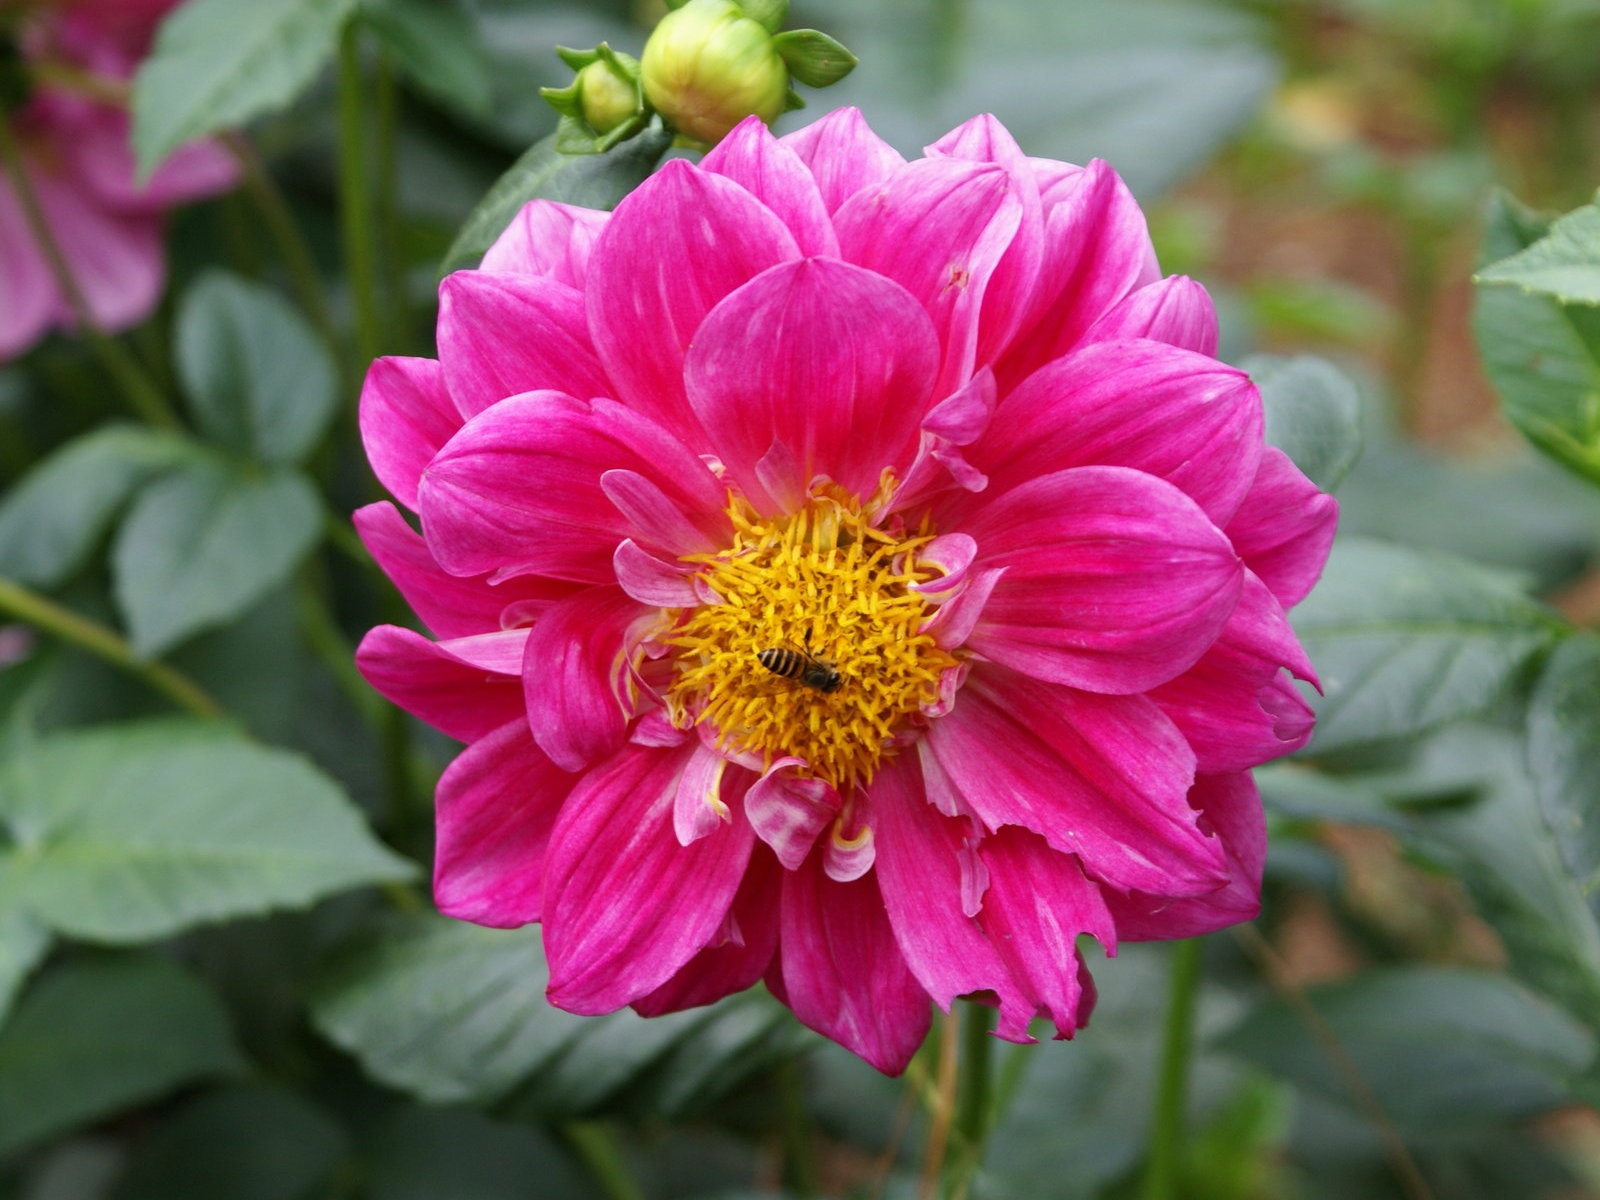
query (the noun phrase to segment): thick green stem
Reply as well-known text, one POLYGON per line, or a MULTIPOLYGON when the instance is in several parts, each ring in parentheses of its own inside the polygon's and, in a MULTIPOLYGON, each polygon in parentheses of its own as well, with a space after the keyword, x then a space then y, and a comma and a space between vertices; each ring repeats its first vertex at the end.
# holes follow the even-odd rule
POLYGON ((358 24, 347 24, 340 45, 338 77, 340 211, 344 254, 354 302, 358 357, 368 362, 379 354, 382 340, 378 306, 373 199, 367 165, 366 119, 363 70, 361 65, 358 24))
POLYGON ((1199 939, 1188 939, 1172 945, 1170 996, 1150 1152, 1141 1192, 1141 1200, 1177 1200, 1193 1043, 1194 1016, 1202 972, 1203 945, 1199 939))
POLYGON ((99 326, 45 215, 25 167, 22 151, 6 120, 0 119, 0 163, 19 201, 31 233, 46 260, 53 277, 75 319, 82 336, 107 372, 114 378, 134 413, 154 425, 177 430, 182 427, 161 389, 131 353, 99 326))
POLYGON ((644 1200, 644 1193, 633 1177, 611 1135, 604 1125, 597 1122, 569 1122, 559 1127, 561 1135, 600 1186, 608 1200, 644 1200))
POLYGON ((226 716, 221 705, 187 676, 160 662, 141 660, 119 634, 9 580, 0 578, 0 611, 44 632, 82 649, 132 674, 179 707, 202 719, 217 720, 226 716))
POLYGON ((988 1006, 970 1001, 965 1003, 961 1021, 959 1065, 955 1101, 954 1129, 958 1150, 949 1161, 944 1182, 944 1195, 950 1200, 965 1200, 974 1173, 981 1163, 986 1140, 991 1124, 993 1098, 992 1061, 993 1039, 990 1034, 993 1012, 988 1006))
POLYGON ((784 1181, 792 1195, 805 1200, 816 1195, 818 1188, 815 1165, 812 1160, 812 1142, 811 1127, 805 1103, 804 1075, 800 1061, 790 1060, 779 1070, 778 1081, 782 1113, 784 1152, 784 1181))

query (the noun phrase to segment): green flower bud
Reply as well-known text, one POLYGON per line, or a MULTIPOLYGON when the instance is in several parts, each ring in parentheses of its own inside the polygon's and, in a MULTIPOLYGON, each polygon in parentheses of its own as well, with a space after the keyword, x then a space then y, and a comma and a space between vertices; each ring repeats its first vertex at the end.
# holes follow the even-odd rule
POLYGON ((647 42, 641 60, 642 82, 646 98, 671 126, 685 136, 711 145, 720 140, 741 120, 753 113, 769 124, 785 110, 789 95, 789 72, 765 25, 749 17, 735 0, 691 0, 662 19, 647 42))
POLYGON ((636 81, 622 75, 604 59, 595 61, 578 72, 576 79, 582 116, 598 135, 608 133, 640 114, 641 105, 636 81))

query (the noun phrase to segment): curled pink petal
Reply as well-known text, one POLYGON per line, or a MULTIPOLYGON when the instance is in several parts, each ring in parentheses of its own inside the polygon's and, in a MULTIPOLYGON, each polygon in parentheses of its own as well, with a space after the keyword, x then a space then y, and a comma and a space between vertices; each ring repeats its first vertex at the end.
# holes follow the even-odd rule
POLYGON ((746 795, 746 815, 757 837, 768 845, 784 868, 795 871, 807 857, 821 832, 831 824, 842 802, 836 790, 825 781, 810 775, 803 759, 787 758, 773 763, 749 789, 746 795))
POLYGON ((613 754, 625 742, 628 719, 633 707, 627 688, 626 662, 633 652, 633 626, 651 614, 618 587, 582 589, 547 608, 527 634, 521 672, 530 727, 541 749, 563 770, 578 771, 613 754))
MULTIPOLYGON (((393 626, 380 626, 367 633, 357 650, 356 663, 369 683, 392 702, 450 736, 472 743, 522 715, 522 686, 516 675, 474 662, 413 632, 393 626)), ((528 632, 513 633, 519 653, 528 632)), ((454 642, 457 649, 483 649, 454 642)))

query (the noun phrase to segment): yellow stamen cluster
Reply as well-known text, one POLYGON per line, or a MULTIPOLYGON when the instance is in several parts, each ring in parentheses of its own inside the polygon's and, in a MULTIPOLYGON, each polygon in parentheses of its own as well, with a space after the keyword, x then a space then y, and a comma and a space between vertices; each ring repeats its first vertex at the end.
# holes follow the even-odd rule
POLYGON ((764 520, 739 499, 728 509, 737 533, 729 549, 684 560, 702 567, 702 580, 722 600, 689 611, 667 640, 677 651, 677 673, 668 696, 668 710, 680 728, 703 722, 715 728, 720 746, 760 756, 765 764, 790 755, 807 761, 813 774, 842 790, 868 782, 908 717, 937 697, 940 674, 956 660, 919 629, 933 611, 911 586, 937 578, 938 570, 917 563, 917 553, 933 539, 928 530, 897 534, 875 527, 854 497, 822 493, 791 516, 764 520), (838 686, 828 692, 798 676, 785 678, 762 665, 761 653, 787 649, 819 671, 836 670, 838 686))

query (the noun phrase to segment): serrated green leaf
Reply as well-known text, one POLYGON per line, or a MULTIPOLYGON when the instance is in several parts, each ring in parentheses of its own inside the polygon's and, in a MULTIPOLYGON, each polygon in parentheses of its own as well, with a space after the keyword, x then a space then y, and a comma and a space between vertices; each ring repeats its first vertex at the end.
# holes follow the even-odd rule
POLYGON ((1539 806, 1577 890, 1588 898, 1591 910, 1600 916, 1600 794, 1595 790, 1600 784, 1600 637, 1589 635, 1568 639, 1552 655, 1533 690, 1528 711, 1528 765, 1539 806))
POLYGON ((671 136, 655 124, 634 137, 600 154, 568 155, 556 150, 557 135, 552 134, 532 146, 494 185, 465 222, 441 265, 441 273, 476 263, 528 200, 542 198, 585 207, 609 209, 651 173, 671 142, 671 136))
MULTIPOLYGON (((1551 297, 1487 284, 1477 289, 1473 325, 1486 371, 1501 395, 1508 419, 1543 453, 1593 483, 1600 483, 1600 309, 1562 303, 1551 297)), ((1486 228, 1483 258, 1490 263, 1503 259, 1538 242, 1548 226, 1506 196, 1496 196, 1486 228)))
POLYGON ((1546 295, 1566 304, 1600 305, 1600 206, 1591 204, 1566 214, 1554 222, 1545 236, 1526 248, 1481 270, 1476 277, 1479 283, 1516 286, 1527 292, 1546 295))
MULTIPOLYGON (((1569 1086, 1594 1056, 1594 1035, 1563 1012, 1503 976, 1450 968, 1408 967, 1369 971, 1348 981, 1308 991, 1307 998, 1388 1116, 1403 1128, 1427 1131, 1461 1129, 1545 1111, 1565 1102, 1569 1086)), ((1302 1015, 1285 1001, 1272 1000, 1254 1009, 1215 1046, 1322 1098, 1359 1109, 1338 1068, 1329 1059, 1302 1015)))
POLYGON ((131 644, 139 655, 154 656, 192 635, 236 617, 284 580, 315 544, 320 530, 321 503, 313 486, 296 472, 280 472, 252 479, 220 465, 204 464, 183 468, 146 487, 137 498, 114 539, 111 558, 115 597, 128 625, 131 644))
POLYGON ((773 38, 773 47, 783 59, 792 77, 805 85, 817 88, 827 87, 846 77, 858 64, 857 58, 840 42, 817 30, 803 29, 784 32, 773 38))
POLYGON ((476 117, 486 114, 490 108, 489 57, 471 17, 454 3, 437 0, 361 0, 361 14, 400 70, 412 83, 442 102, 476 117))
POLYGON ((237 126, 286 106, 306 88, 332 56, 341 31, 358 0, 188 0, 162 24, 153 51, 137 72, 133 92, 133 141, 141 177, 146 178, 171 152, 193 139, 237 126))
POLYGON ((557 1055, 586 1030, 586 1021, 550 1007, 544 998, 547 975, 539 929, 493 930, 437 917, 420 917, 390 922, 338 955, 313 990, 312 1019, 319 1032, 355 1056, 373 1078, 435 1103, 493 1101, 557 1055))
POLYGON ((176 721, 120 725, 47 737, 0 769, 0 820, 16 843, 5 885, 15 902, 47 925, 69 936, 117 944, 166 936, 201 923, 309 904, 325 895, 361 885, 407 878, 415 867, 377 842, 337 785, 295 754, 260 746, 212 726, 176 721))
POLYGON ((1324 684, 1311 753, 1412 736, 1457 719, 1490 711, 1523 682, 1532 660, 1558 637, 1562 626, 1555 615, 1525 596, 1503 575, 1450 556, 1359 539, 1337 542, 1318 588, 1293 612, 1292 621, 1324 684))
POLYGON ((140 956, 72 963, 45 975, 25 993, 10 1021, 0 1031, 0 1153, 8 1153, 140 1103, 151 1101, 192 1080, 235 1074, 244 1068, 221 1004, 201 983, 168 959, 140 956))
POLYGON ((183 1106, 142 1142, 111 1195, 111 1200, 296 1200, 327 1193, 327 1183, 349 1150, 343 1130, 327 1113, 290 1092, 263 1086, 238 1086, 211 1092, 183 1106))
POLYGON ((201 430, 220 446, 270 465, 292 465, 303 461, 317 445, 336 409, 337 374, 327 350, 297 311, 271 289, 213 269, 200 277, 185 293, 179 307, 175 343, 177 366, 191 409, 201 430))
POLYGON ((1250 358, 1242 365, 1260 389, 1266 416, 1266 441, 1282 449, 1316 485, 1326 491, 1335 491, 1359 458, 1362 450, 1360 398, 1352 382, 1332 364, 1312 356, 1283 357, 1262 355, 1250 358))
POLYGON ((197 454, 197 448, 181 436, 155 430, 113 424, 77 438, 40 461, 0 503, 0 574, 33 586, 51 587, 64 581, 85 562, 126 501, 141 484, 197 454))

